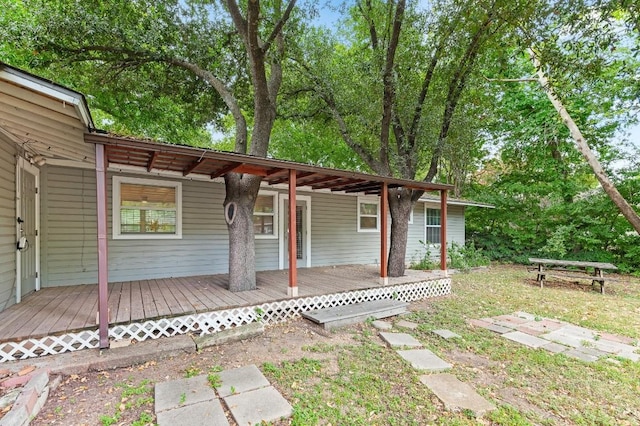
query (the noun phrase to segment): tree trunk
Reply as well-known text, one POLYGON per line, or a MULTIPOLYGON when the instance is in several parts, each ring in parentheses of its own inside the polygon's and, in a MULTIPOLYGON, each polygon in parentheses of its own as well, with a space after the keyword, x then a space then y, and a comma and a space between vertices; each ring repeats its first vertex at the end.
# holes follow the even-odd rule
POLYGON ((404 189, 389 189, 389 209, 392 221, 391 226, 391 241, 388 262, 388 275, 391 277, 398 277, 404 275, 406 265, 405 264, 408 235, 408 229, 411 210, 414 203, 412 200, 412 191, 404 189))
POLYGON ((225 208, 231 203, 235 203, 233 220, 227 224, 229 235, 229 291, 237 291, 255 290, 256 286, 255 257, 255 240, 253 228, 253 211, 256 198, 260 187, 261 177, 252 175, 233 173, 228 173, 225 177, 225 183, 226 195, 224 203, 225 208))
POLYGON ((529 53, 537 72, 539 82, 551 102, 561 117, 571 134, 579 151, 587 161, 605 192, 636 231, 640 235, 640 217, 633 209, 619 192, 613 183, 608 177, 588 145, 580 130, 562 103, 555 94, 548 79, 542 70, 541 65, 533 49, 529 48, 529 53))

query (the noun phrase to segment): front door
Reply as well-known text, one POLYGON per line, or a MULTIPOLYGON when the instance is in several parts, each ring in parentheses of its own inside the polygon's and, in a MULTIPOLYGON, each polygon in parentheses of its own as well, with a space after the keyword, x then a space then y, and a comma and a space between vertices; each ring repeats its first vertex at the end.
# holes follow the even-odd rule
MULTIPOLYGON (((296 222, 295 227, 296 251, 295 255, 297 260, 297 267, 306 267, 310 266, 310 237, 308 221, 310 217, 310 197, 306 196, 296 196, 296 222)), ((289 260, 289 225, 288 196, 281 196, 281 208, 283 220, 281 226, 281 236, 280 240, 281 252, 281 260, 280 269, 287 269, 289 260)))
POLYGON ((38 192, 39 170, 21 158, 18 163, 17 204, 17 241, 16 248, 18 252, 18 266, 17 270, 19 287, 17 291, 17 303, 23 297, 34 291, 39 290, 38 273, 39 266, 38 222, 38 192))

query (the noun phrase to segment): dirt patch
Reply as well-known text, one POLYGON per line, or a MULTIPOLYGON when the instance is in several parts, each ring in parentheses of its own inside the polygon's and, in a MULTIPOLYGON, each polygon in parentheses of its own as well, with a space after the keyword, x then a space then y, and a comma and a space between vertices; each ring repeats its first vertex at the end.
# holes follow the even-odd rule
POLYGON ((136 392, 146 391, 146 397, 153 396, 153 385, 158 382, 183 378, 190 374, 206 374, 213 366, 226 369, 254 364, 260 366, 266 362, 275 364, 307 358, 327 360, 327 365, 338 373, 337 359, 330 351, 314 351, 315 347, 325 348, 329 345, 344 345, 356 343, 353 338, 354 334, 361 332, 363 325, 359 324, 328 333, 320 327, 303 319, 298 319, 283 324, 266 327, 265 333, 261 336, 246 340, 208 348, 198 353, 182 355, 160 361, 150 361, 145 364, 107 371, 68 376, 64 377, 59 387, 49 395, 49 399, 40 413, 32 422, 34 426, 55 424, 64 425, 85 425, 108 424, 127 425, 145 417, 144 412, 153 417, 153 402, 143 400, 136 392))

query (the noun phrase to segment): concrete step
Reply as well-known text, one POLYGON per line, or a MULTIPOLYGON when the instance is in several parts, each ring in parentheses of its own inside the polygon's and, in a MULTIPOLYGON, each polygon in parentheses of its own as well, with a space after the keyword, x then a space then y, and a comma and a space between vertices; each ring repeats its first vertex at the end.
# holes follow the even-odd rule
POLYGON ((348 305, 305 312, 302 313, 302 316, 312 321, 323 325, 325 329, 330 329, 365 321, 370 318, 380 319, 401 314, 407 312, 408 302, 387 299, 375 301, 364 302, 348 305))

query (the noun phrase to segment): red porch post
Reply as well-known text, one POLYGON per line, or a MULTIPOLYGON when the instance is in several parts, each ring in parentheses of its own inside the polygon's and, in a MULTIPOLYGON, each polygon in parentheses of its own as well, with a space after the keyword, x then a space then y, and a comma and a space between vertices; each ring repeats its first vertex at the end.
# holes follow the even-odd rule
POLYGON ((446 233, 447 225, 447 190, 442 189, 441 191, 441 218, 440 222, 441 226, 440 234, 441 248, 441 270, 446 271, 447 269, 447 231, 446 233))
POLYGON ((380 230, 381 244, 380 255, 381 259, 380 266, 380 278, 381 284, 385 285, 388 284, 388 275, 387 266, 388 256, 387 237, 388 225, 387 221, 388 209, 388 186, 386 182, 382 184, 380 206, 381 225, 380 230))
POLYGON ((107 162, 105 154, 105 147, 101 144, 96 144, 96 185, 97 207, 98 274, 98 283, 99 297, 98 312, 99 334, 99 347, 102 349, 109 348, 108 325, 109 325, 108 302, 108 259, 107 236, 107 197, 106 190, 107 180, 106 176, 107 162))
POLYGON ((289 235, 288 241, 289 273, 289 284, 287 293, 289 297, 298 297, 297 276, 297 231, 296 226, 297 222, 296 213, 296 171, 290 168, 289 173, 289 203, 288 207, 289 213, 288 231, 289 235))

